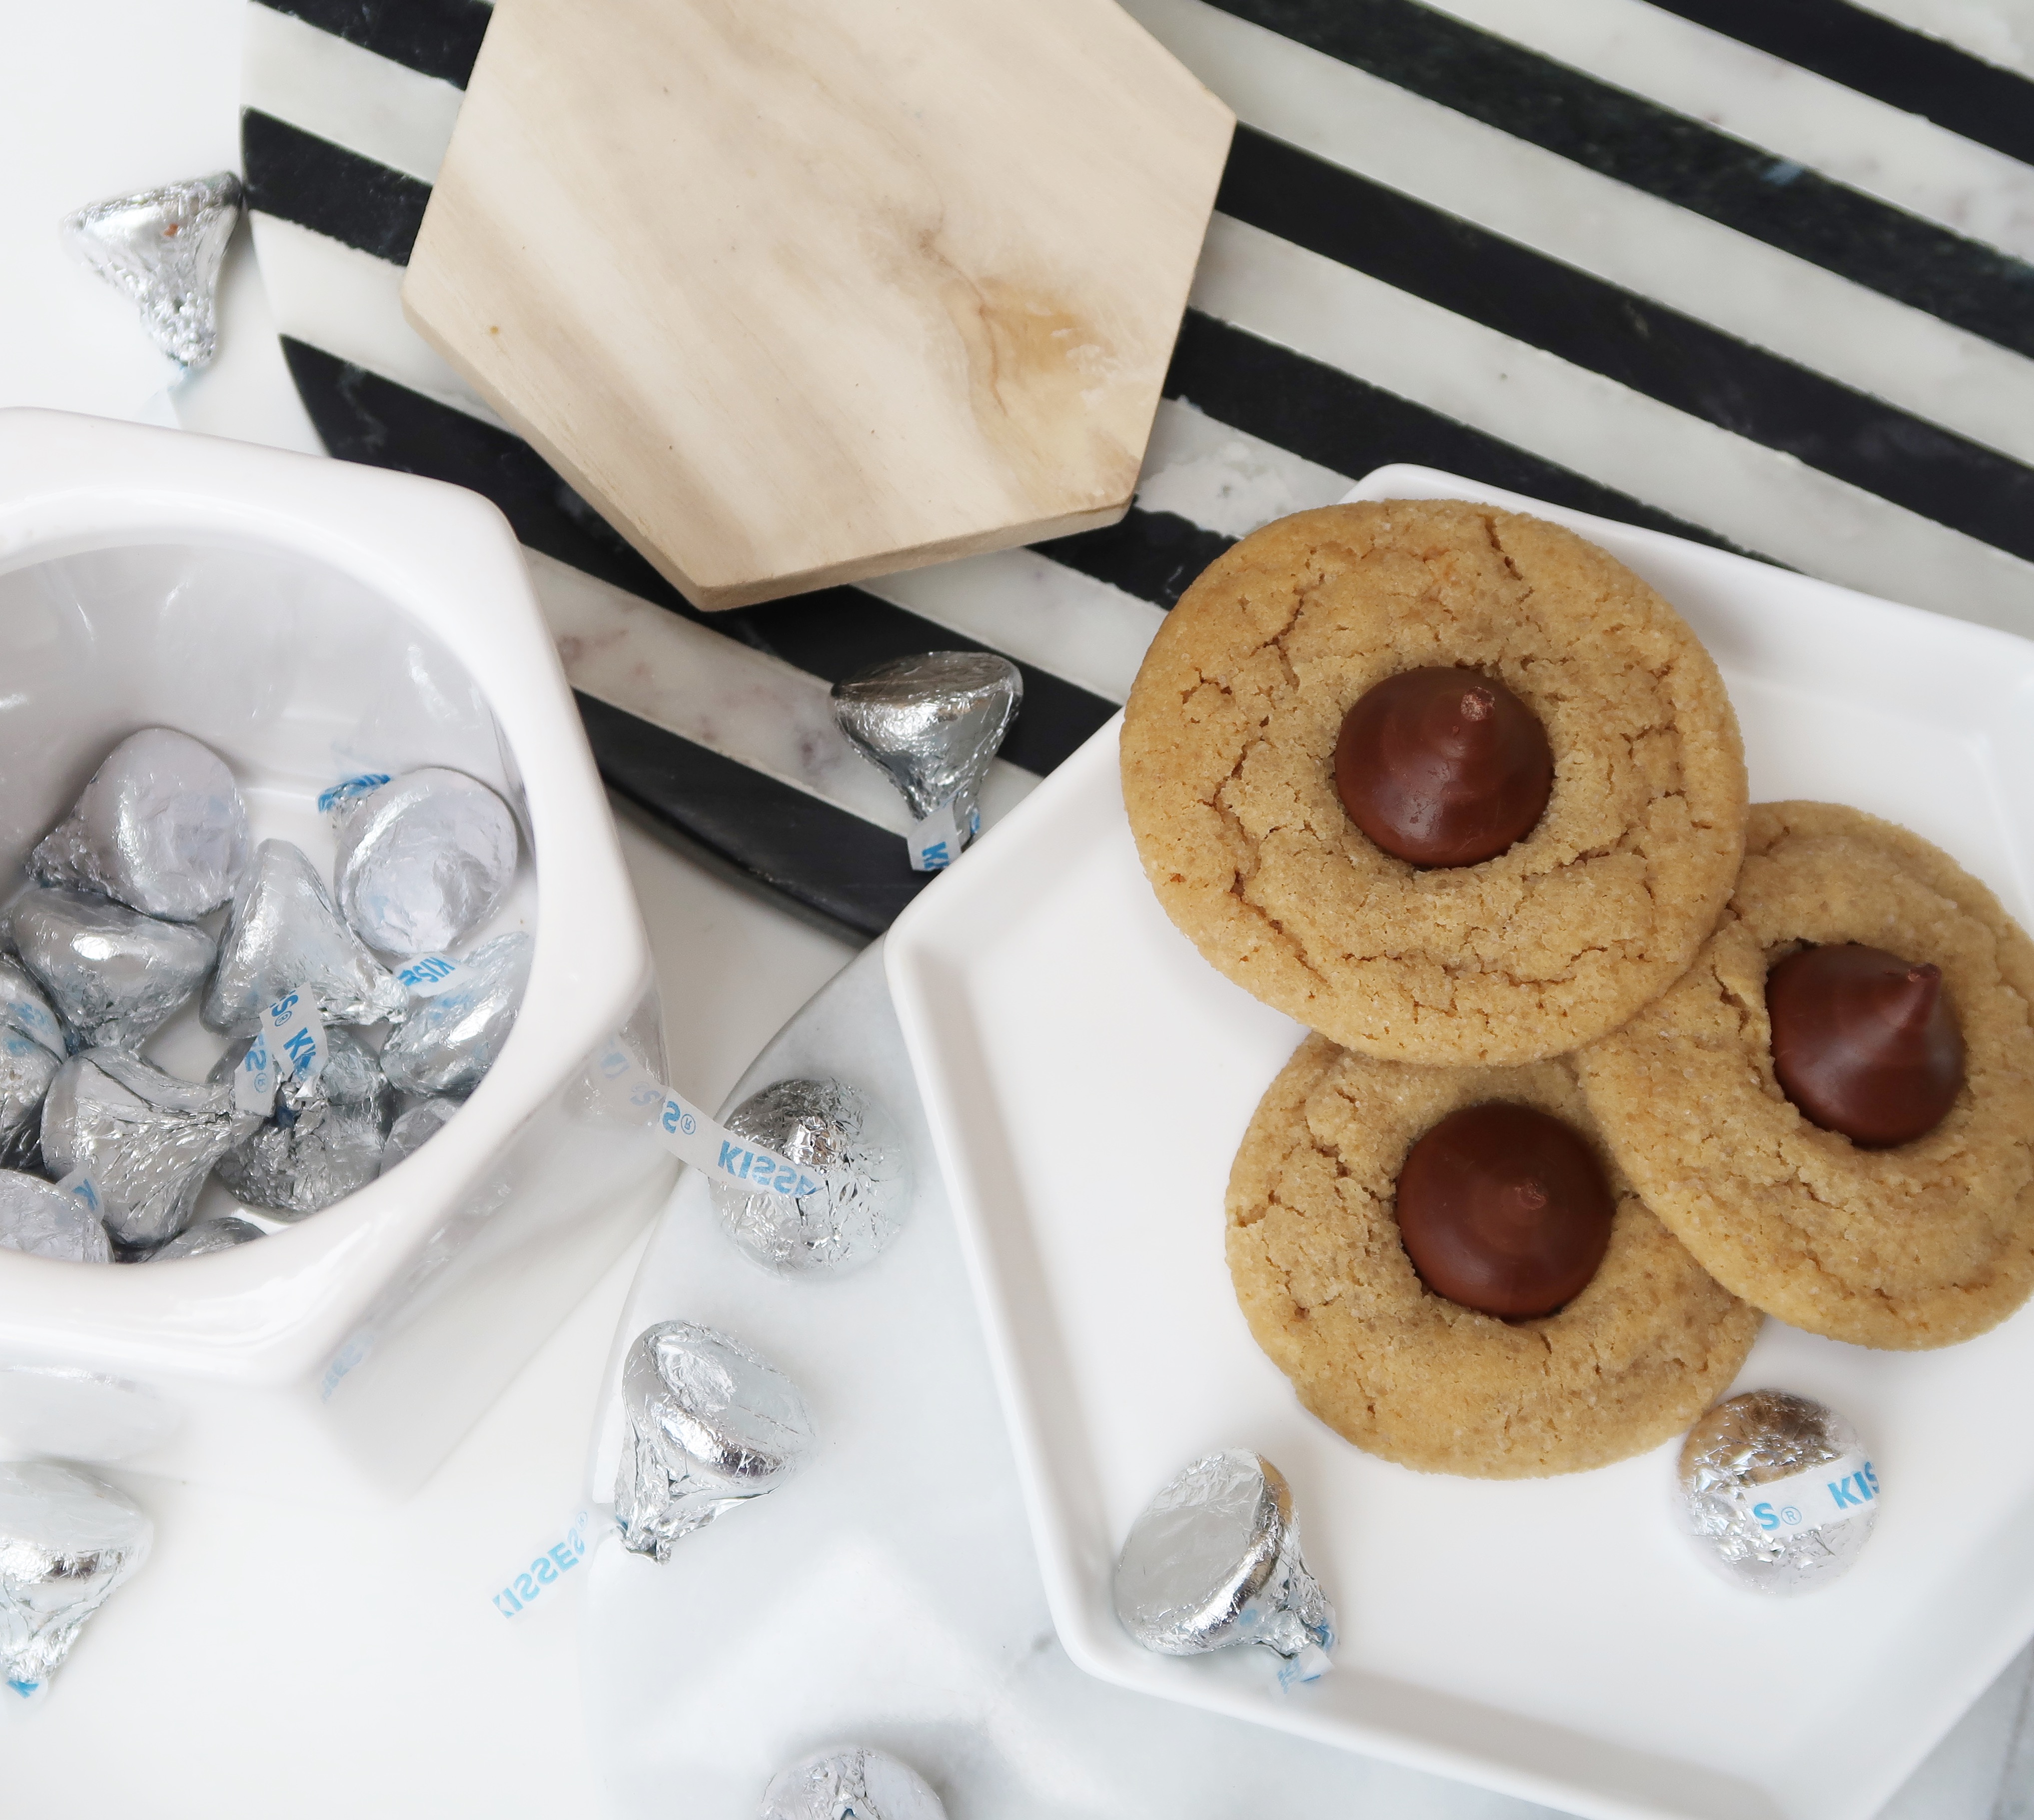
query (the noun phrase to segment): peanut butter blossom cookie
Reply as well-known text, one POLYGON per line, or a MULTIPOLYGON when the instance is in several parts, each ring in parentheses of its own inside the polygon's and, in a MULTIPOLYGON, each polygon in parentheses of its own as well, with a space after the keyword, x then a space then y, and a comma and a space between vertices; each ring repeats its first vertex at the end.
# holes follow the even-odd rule
POLYGON ((1316 1035, 1303 1045, 1259 1103, 1231 1173, 1227 1199, 1227 1258, 1241 1308, 1259 1344, 1293 1382, 1304 1405, 1358 1447, 1418 1469, 1495 1478, 1541 1476, 1594 1467, 1644 1450, 1679 1434, 1730 1386, 1752 1344, 1760 1316, 1713 1281, 1644 1204, 1603 1145, 1567 1060, 1507 1068, 1418 1068, 1357 1056, 1316 1035))
POLYGON ((1743 871, 1722 921, 1687 975, 1629 1024, 1577 1058, 1591 1108, 1623 1169, 1698 1259, 1733 1292, 1792 1324, 1844 1342, 1897 1349, 1945 1346, 1986 1330, 2021 1305, 2034 1285, 2034 946, 1987 888, 1918 835, 1852 808, 1791 801, 1752 809, 1743 871))
POLYGON ((1435 1064, 1518 1063, 1567 1052, 1616 1027, 1688 966, 1726 899, 1741 855, 1746 794, 1741 742, 1724 688, 1708 655, 1671 606, 1601 550, 1546 522, 1445 500, 1340 505, 1282 519, 1235 545, 1190 587, 1153 642, 1129 699, 1121 741, 1124 796, 1145 870, 1166 913, 1215 966, 1252 993, 1345 1045, 1379 1057, 1435 1064))

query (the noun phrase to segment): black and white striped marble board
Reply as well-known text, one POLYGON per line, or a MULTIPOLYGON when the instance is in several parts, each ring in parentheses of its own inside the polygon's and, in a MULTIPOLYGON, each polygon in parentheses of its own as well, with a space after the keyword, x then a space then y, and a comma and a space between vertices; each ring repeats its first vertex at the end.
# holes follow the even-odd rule
POLYGON ((923 882, 905 869, 902 803, 838 739, 824 701, 830 680, 881 657, 933 647, 991 647, 1020 665, 1026 699, 984 799, 991 820, 1104 722, 1124 696, 1145 643, 1187 582, 1233 540, 1273 516, 1330 500, 1376 465, 1414 460, 1579 508, 1728 546, 1872 592, 2034 636, 2034 81, 2016 66, 2009 20, 1931 0, 1128 0, 1128 9, 1237 110, 1240 122, 1133 510, 1114 528, 722 614, 694 611, 403 325, 397 287, 490 12, 482 0, 277 0, 249 6, 242 132, 257 253, 293 377, 331 453, 465 484, 495 500, 523 540, 609 785, 684 837, 818 914, 868 933, 881 930, 923 882))

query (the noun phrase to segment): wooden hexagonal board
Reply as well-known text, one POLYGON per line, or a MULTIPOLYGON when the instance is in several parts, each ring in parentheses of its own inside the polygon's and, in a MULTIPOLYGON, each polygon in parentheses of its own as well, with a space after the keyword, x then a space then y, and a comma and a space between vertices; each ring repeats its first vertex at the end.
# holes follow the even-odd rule
POLYGON ((1229 111, 1109 0, 499 0, 411 259, 402 300, 411 322, 546 459, 696 605, 724 608, 1114 522, 1128 506, 1234 123, 1229 111))

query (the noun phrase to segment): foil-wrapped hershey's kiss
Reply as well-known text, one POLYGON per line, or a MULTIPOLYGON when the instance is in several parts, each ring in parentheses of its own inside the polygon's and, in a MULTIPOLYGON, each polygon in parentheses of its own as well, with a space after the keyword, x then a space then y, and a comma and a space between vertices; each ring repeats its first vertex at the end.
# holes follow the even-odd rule
POLYGON ((247 861, 250 837, 246 809, 231 771, 211 749, 175 730, 149 727, 124 739, 102 762, 68 816, 44 838, 29 857, 29 871, 41 883, 97 891, 147 915, 180 923, 196 920, 227 900, 247 861))
POLYGON ((321 876, 302 850, 286 840, 264 840, 234 893, 231 915, 220 942, 217 966, 206 993, 201 1016, 208 1027, 225 1035, 250 1034, 257 1028, 262 1011, 290 991, 302 992, 315 1005, 323 1024, 366 1024, 400 1017, 409 1003, 407 991, 341 918, 321 876))
POLYGON ((617 1522, 628 1549, 666 1560, 674 1542, 738 1504, 777 1488, 798 1469, 812 1450, 816 1436, 803 1398, 789 1378, 741 1343, 712 1329, 679 1321, 655 1325, 640 1335, 630 1348, 623 1371, 624 1435, 615 1494, 617 1522))
POLYGON ((108 1233, 120 1245, 152 1248, 175 1237, 189 1224, 198 1193, 213 1166, 253 1123, 235 1112, 231 1087, 179 1080, 128 1053, 96 1048, 74 1056, 58 1072, 44 1103, 41 1135, 45 1166, 60 1178, 81 1173, 93 1182, 108 1233))
POLYGON ((819 1182, 815 1192, 797 1197, 757 1191, 716 1175, 711 1179, 710 1197, 725 1229, 745 1255, 779 1275, 841 1274, 871 1262, 894 1238, 910 1206, 912 1177, 910 1158, 900 1132, 884 1108, 858 1090, 836 1080, 790 1079, 769 1085, 744 1101, 724 1121, 731 1132, 797 1165, 819 1182))
POLYGON ((836 720, 854 747, 890 778, 919 824, 910 843, 914 869, 936 869, 956 857, 978 827, 978 792, 1023 701, 1023 678, 1013 663, 993 654, 978 651, 933 651, 888 660, 841 678, 831 690, 836 720))
MULTIPOLYGON (((374 1054, 347 1030, 335 1027, 325 1032, 327 1060, 317 1074, 294 1073, 280 1083, 272 1115, 237 1141, 215 1165, 220 1180, 244 1202, 293 1220, 317 1212, 376 1179, 391 1121, 393 1094, 374 1054)), ((208 1078, 229 1088, 253 1038, 231 1044, 208 1078)))
POLYGON ((1875 1525, 1880 1488, 1878 1471, 1848 1421, 1820 1402, 1788 1392, 1762 1389, 1741 1394, 1716 1405, 1694 1424, 1684 1440, 1679 1465, 1680 1514, 1706 1559, 1734 1582, 1761 1593, 1785 1596, 1807 1591, 1834 1581, 1852 1567, 1875 1525))
POLYGON ((81 1196, 36 1176, 6 1169, 0 1172, 0 1247, 25 1254, 74 1262, 104 1263, 111 1262, 111 1246, 103 1221, 81 1196))
POLYGON ((146 1563, 152 1539, 152 1522, 126 1494, 73 1469, 45 1462, 0 1463, 0 1698, 26 1699, 40 1694, 74 1643, 81 1627, 119 1585, 146 1563))
POLYGON ((469 1094, 497 1060, 515 1025, 527 985, 535 953, 535 937, 517 929, 493 937, 463 961, 452 985, 420 1005, 387 1042, 381 1053, 381 1064, 392 1085, 405 1092, 426 1095, 469 1094))
POLYGON ((1192 1655, 1240 1643, 1263 1643, 1284 1658, 1281 1683, 1315 1679, 1327 1670, 1336 1636, 1334 1608, 1303 1561, 1289 1487, 1274 1466, 1252 1451, 1229 1449, 1194 1462, 1161 1489, 1132 1527, 1114 1570, 1113 1590, 1116 1615, 1133 1638, 1148 1649, 1167 1655, 1192 1655))
POLYGON ((0 1168, 17 1168, 31 1162, 39 1150, 40 1107, 50 1083, 68 1053, 65 1038, 54 1011, 34 981, 13 959, 0 955, 0 1168))
POLYGON ((764 1795, 761 1820, 947 1820, 947 1811, 936 1792, 913 1769, 888 1754, 865 1747, 846 1746, 817 1752, 788 1766, 771 1779, 764 1795))
POLYGON ((8 933, 24 967, 43 990, 77 1039, 84 1045, 136 1049, 199 991, 214 963, 217 944, 203 929, 148 916, 92 892, 60 887, 36 887, 17 897, 7 915, 8 933))
POLYGON ((362 794, 328 793, 338 835, 335 874, 338 906, 350 925, 378 952, 403 958, 444 951, 463 939, 496 911, 513 880, 519 850, 518 831, 508 806, 492 789, 463 773, 441 767, 424 767, 396 777, 362 794))
POLYGON ((69 253, 132 298, 140 311, 144 326, 157 347, 185 369, 202 368, 215 356, 217 336, 216 295, 220 273, 240 211, 243 193, 239 178, 229 171, 88 205, 64 218, 60 236, 69 253))
POLYGON ((459 1110, 463 1102, 450 1098, 433 1098, 400 1113, 391 1124, 377 1168, 378 1175, 385 1175, 432 1139, 459 1110))
POLYGON ((177 1237, 150 1255, 146 1261, 151 1263, 205 1255, 234 1248, 265 1236, 262 1229, 247 1221, 232 1215, 223 1215, 193 1224, 177 1237))

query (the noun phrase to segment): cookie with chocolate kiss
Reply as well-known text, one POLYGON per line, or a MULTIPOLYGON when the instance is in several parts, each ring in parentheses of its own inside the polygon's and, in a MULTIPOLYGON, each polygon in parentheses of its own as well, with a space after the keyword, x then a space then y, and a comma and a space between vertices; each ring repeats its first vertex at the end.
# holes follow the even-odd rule
POLYGON ((1788 801, 1753 808, 1743 870, 1717 929, 1684 978, 1628 1024, 1576 1058, 1592 1111, 1623 1173, 1711 1274, 1745 1300, 1808 1331, 1864 1345, 1910 1350, 1949 1345, 1984 1331, 2018 1308, 2034 1289, 2034 949, 1989 889, 1920 836, 1852 808, 1788 801))
POLYGON ((1262 1000, 1348 1047, 1383 1058, 1439 1065, 1525 1062, 1567 1052, 1617 1027, 1686 968, 1715 922, 1740 860, 1747 787, 1737 724, 1714 663, 1669 603, 1604 551, 1556 525, 1463 501, 1346 504, 1284 518, 1237 542, 1188 588, 1150 644, 1127 705, 1120 743, 1124 800, 1146 875, 1166 914, 1214 966, 1262 1000))
POLYGON ((1648 1450, 1679 1434, 1730 1386, 1755 1338, 1759 1315, 1713 1280, 1645 1204, 1608 1150, 1567 1060, 1504 1068, 1424 1068, 1363 1057, 1315 1036, 1302 1045, 1257 1107, 1231 1172, 1226 1201, 1226 1252, 1235 1293, 1256 1342, 1292 1382, 1302 1404, 1357 1447, 1421 1470, 1503 1479, 1582 1470, 1648 1450))

